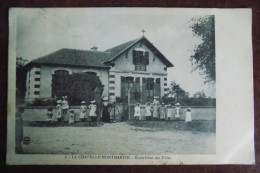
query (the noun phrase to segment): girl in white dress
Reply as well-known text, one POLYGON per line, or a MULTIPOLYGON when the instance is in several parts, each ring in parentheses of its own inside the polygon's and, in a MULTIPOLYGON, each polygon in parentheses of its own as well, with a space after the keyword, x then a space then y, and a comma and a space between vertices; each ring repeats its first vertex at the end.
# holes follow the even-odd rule
POLYGON ((84 121, 86 117, 87 108, 86 103, 87 102, 83 101, 81 103, 79 117, 80 121, 84 121))
POLYGON ((146 113, 145 116, 147 121, 150 120, 151 120, 152 113, 152 109, 149 102, 146 104, 146 108, 144 109, 146 109, 146 113))
POLYGON ((97 109, 97 107, 95 103, 96 103, 94 99, 92 102, 91 100, 91 104, 89 106, 90 111, 89 115, 91 119, 91 121, 96 121, 97 117, 96 111, 97 109))
POLYGON ((69 124, 74 124, 75 122, 75 117, 74 110, 72 109, 70 110, 69 111, 69 124))
POLYGON ((175 106, 176 106, 175 109, 176 112, 175 117, 176 119, 180 119, 180 103, 176 103, 175 106))
POLYGON ((64 118, 67 114, 69 107, 67 99, 66 101, 67 97, 68 96, 64 96, 62 97, 63 99, 61 103, 62 113, 62 117, 64 118))
POLYGON ((161 120, 165 120, 166 118, 166 108, 164 103, 162 103, 162 106, 160 108, 160 118, 161 120))
POLYGON ((192 121, 191 112, 191 108, 188 108, 186 114, 185 122, 191 122, 192 121))
POLYGON ((141 112, 140 106, 141 105, 137 104, 134 109, 135 113, 134 111, 134 118, 135 120, 139 120, 140 118, 140 110, 141 112))
POLYGON ((159 118, 159 110, 160 106, 158 101, 157 100, 154 104, 153 109, 153 120, 158 120, 159 118))
POLYGON ((168 105, 166 111, 167 119, 168 121, 171 120, 173 113, 173 108, 172 110, 171 105, 168 105))
POLYGON ((62 117, 62 113, 61 104, 61 100, 58 100, 57 103, 56 109, 57 107, 56 118, 59 123, 60 122, 62 117))

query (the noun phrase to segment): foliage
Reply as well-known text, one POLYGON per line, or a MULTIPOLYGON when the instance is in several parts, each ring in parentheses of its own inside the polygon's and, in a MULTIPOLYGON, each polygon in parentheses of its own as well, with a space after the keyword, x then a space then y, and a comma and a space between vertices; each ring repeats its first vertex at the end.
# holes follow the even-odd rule
POLYGON ((60 98, 65 95, 68 96, 68 101, 70 105, 79 105, 81 101, 85 101, 88 103, 92 100, 94 99, 94 89, 97 87, 101 87, 103 90, 103 86, 99 78, 95 76, 87 74, 88 73, 72 73, 74 74, 62 75, 58 75, 54 74, 53 77, 52 82, 52 86, 53 96, 60 98))
POLYGON ((168 97, 164 97, 163 100, 164 103, 167 104, 175 105, 178 101, 182 106, 216 106, 216 99, 212 98, 201 98, 203 97, 197 98, 190 98, 186 97, 184 98, 180 98, 176 99, 178 98, 168 97))
POLYGON ((206 95, 203 90, 201 91, 197 91, 199 92, 194 93, 193 98, 206 98, 206 95))
POLYGON ((196 46, 194 52, 194 53, 190 58, 191 63, 192 61, 193 68, 194 66, 193 71, 198 69, 204 76, 204 83, 216 82, 215 81, 215 25, 214 16, 207 16, 205 17, 195 18, 191 20, 191 26, 190 26, 194 34, 194 36, 200 37, 202 39, 202 43, 196 46))
POLYGON ((35 99, 31 102, 27 103, 28 106, 56 106, 57 104, 55 99, 51 98, 47 100, 43 99, 42 99, 37 98, 35 99))
POLYGON ((173 80, 170 84, 169 89, 169 94, 167 95, 172 95, 170 96, 180 98, 184 97, 188 97, 188 93, 183 89, 181 88, 179 84, 178 84, 174 81, 173 80))
POLYGON ((124 99, 120 97, 116 97, 116 103, 123 103, 124 101, 124 99))
POLYGON ((16 59, 16 96, 20 98, 24 98, 26 89, 26 77, 27 71, 25 67, 25 64, 20 62, 25 62, 28 60, 25 60, 20 57, 16 59))

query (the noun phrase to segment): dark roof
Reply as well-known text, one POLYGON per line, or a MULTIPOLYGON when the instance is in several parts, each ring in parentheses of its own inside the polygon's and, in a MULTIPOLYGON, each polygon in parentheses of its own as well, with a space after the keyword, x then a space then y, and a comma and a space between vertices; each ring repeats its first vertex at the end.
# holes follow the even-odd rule
POLYGON ((110 67, 103 63, 106 59, 106 58, 109 54, 105 52, 98 52, 94 51, 80 50, 63 48, 50 54, 41 57, 31 61, 32 64, 39 64, 54 65, 52 64, 61 65, 81 66, 94 67, 110 67))
POLYGON ((135 44, 140 41, 142 41, 147 47, 153 51, 155 55, 156 55, 165 63, 167 67, 173 67, 173 65, 158 49, 154 47, 152 43, 144 37, 139 38, 122 44, 115 47, 109 49, 103 52, 82 50, 70 49, 64 48, 47 55, 33 60, 29 63, 30 65, 35 64, 59 65, 78 66, 96 67, 103 68, 109 68, 109 65, 105 62, 109 62, 113 61, 123 53, 133 46, 135 44))

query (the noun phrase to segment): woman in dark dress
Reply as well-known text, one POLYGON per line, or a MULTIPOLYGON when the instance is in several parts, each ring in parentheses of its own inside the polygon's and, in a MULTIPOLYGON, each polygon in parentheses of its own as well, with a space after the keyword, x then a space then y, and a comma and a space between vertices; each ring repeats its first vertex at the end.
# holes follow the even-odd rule
POLYGON ((110 122, 110 105, 108 99, 108 97, 104 97, 103 99, 102 108, 102 121, 105 122, 110 122))

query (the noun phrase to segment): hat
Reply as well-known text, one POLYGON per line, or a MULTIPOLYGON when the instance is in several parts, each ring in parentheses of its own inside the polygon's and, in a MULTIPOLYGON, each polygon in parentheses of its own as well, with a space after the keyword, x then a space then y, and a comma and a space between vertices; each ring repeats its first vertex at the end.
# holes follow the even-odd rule
POLYGON ((82 100, 81 104, 85 104, 87 102, 83 101, 82 100))
POLYGON ((62 99, 66 98, 64 97, 66 96, 62 96, 62 99))
POLYGON ((174 105, 176 106, 180 106, 180 103, 179 102, 174 105))
POLYGON ((188 108, 188 110, 191 110, 191 108, 188 108))
POLYGON ((58 104, 62 102, 61 100, 57 100, 57 102, 58 104))
POLYGON ((67 99, 69 97, 65 96, 63 97, 67 99))
POLYGON ((91 102, 91 103, 95 103, 97 101, 94 100, 92 101, 91 102))
POLYGON ((70 109, 69 112, 74 112, 74 109, 70 109))
POLYGON ((104 97, 103 100, 106 101, 108 100, 108 97, 104 97))

